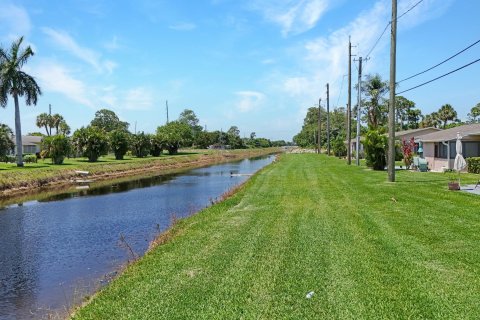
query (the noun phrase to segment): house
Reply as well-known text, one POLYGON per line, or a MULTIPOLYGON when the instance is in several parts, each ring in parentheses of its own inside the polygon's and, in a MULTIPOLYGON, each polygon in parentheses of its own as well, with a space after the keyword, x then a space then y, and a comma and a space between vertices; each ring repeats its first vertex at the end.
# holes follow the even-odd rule
MULTIPOLYGON (((429 128, 424 128, 412 129, 401 131, 395 132, 395 139, 401 141, 409 141, 412 137, 417 143, 416 139, 418 136, 432 133, 442 131, 442 129, 431 127, 427 127, 429 128)), ((363 157, 364 152, 364 148, 363 143, 365 141, 365 137, 361 135, 360 139, 360 143, 359 148, 360 152, 360 156, 363 157)), ((356 138, 352 138, 351 147, 352 153, 356 151, 356 138)), ((384 134, 388 136, 388 133, 384 134)), ((344 142, 347 144, 347 141, 344 142)), ((417 145, 418 147, 418 142, 417 145)))
POLYGON ((455 146, 458 132, 462 138, 463 158, 474 157, 480 157, 480 123, 473 124, 464 125, 423 135, 416 137, 416 142, 421 142, 423 149, 423 157, 427 160, 429 169, 433 171, 443 171, 446 169, 452 169, 456 154, 456 150, 455 146))
MULTIPOLYGON (((23 154, 35 154, 41 151, 41 142, 43 138, 42 136, 22 136, 22 146, 23 154)), ((12 140, 16 145, 16 141, 15 136, 12 136, 12 140)), ((15 145, 14 153, 16 153, 16 147, 15 145)))

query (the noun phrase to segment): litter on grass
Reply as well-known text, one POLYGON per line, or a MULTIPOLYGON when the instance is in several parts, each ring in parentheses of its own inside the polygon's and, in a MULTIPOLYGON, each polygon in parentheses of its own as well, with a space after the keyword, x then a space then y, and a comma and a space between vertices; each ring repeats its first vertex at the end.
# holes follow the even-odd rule
POLYGON ((314 293, 314 291, 310 291, 312 292, 307 293, 306 297, 307 299, 311 299, 313 297, 314 293))

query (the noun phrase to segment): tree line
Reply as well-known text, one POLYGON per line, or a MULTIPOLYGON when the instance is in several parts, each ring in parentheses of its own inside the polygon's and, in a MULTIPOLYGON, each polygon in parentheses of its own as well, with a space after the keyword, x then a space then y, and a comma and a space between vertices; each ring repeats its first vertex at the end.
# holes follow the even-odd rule
MULTIPOLYGON (((469 123, 475 123, 480 121, 480 102, 472 107, 466 122, 459 121, 456 111, 453 106, 447 103, 439 107, 438 111, 424 115, 414 102, 402 96, 396 96, 396 131, 432 127, 445 129, 469 123)), ((365 75, 365 80, 361 82, 362 101, 361 118, 361 123, 366 125, 361 125, 361 135, 365 135, 371 131, 375 131, 380 135, 388 131, 388 102, 387 95, 389 91, 389 82, 384 80, 378 75, 365 75)), ((330 112, 330 133, 332 150, 335 155, 343 157, 346 153, 346 121, 347 117, 345 108, 341 107, 330 112)), ((292 139, 299 147, 313 147, 317 145, 318 116, 318 107, 312 107, 308 109, 301 131, 292 139)), ((327 112, 322 106, 320 110, 321 130, 321 145, 325 146, 327 137, 326 130, 327 112)), ((356 137, 356 121, 352 119, 352 136, 356 137)), ((356 114, 358 106, 354 105, 352 114, 356 114)))
MULTIPOLYGON (((112 110, 102 109, 96 112, 95 117, 88 126, 78 129, 70 136, 71 128, 60 114, 52 114, 42 113, 36 117, 36 125, 40 128, 45 130, 45 134, 41 133, 34 134, 43 136, 41 156, 52 158, 53 163, 61 164, 66 156, 85 156, 90 161, 96 161, 100 156, 112 151, 117 159, 123 159, 124 155, 129 152, 138 157, 144 157, 148 155, 159 156, 165 148, 171 154, 177 153, 179 148, 184 147, 206 148, 210 146, 240 148, 280 146, 287 145, 285 141, 271 141, 265 138, 257 138, 255 132, 251 133, 249 138, 241 138, 239 128, 233 125, 227 132, 219 131, 208 132, 199 125, 199 120, 192 110, 187 109, 182 112, 178 120, 159 126, 154 134, 138 133, 132 133, 128 130, 129 124, 120 120, 112 110)), ((10 97, 14 99, 15 115, 15 134, 6 124, 0 124, 0 157, 6 158, 16 146, 16 158, 17 166, 23 166, 23 148, 19 102, 19 98, 24 98, 26 105, 37 105, 38 97, 43 93, 33 77, 24 72, 22 68, 35 53, 29 45, 22 50, 23 36, 14 41, 9 49, 0 48, 0 106, 5 108, 10 97), (15 144, 11 139, 15 135, 15 144)))

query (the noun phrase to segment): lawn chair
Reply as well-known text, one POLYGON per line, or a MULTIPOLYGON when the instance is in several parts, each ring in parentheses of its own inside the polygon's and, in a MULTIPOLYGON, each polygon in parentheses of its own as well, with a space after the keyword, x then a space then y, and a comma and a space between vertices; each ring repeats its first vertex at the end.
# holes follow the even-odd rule
POLYGON ((427 160, 423 158, 419 158, 418 161, 418 170, 421 172, 427 172, 428 170, 428 164, 427 160))

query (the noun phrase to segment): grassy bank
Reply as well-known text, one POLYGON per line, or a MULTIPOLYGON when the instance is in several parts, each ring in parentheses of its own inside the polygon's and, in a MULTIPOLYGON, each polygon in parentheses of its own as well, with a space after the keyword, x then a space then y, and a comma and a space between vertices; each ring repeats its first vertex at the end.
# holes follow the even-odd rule
POLYGON ((136 158, 127 156, 124 160, 115 160, 113 156, 101 157, 98 162, 92 163, 83 158, 71 159, 65 159, 64 165, 53 165, 49 159, 35 163, 30 163, 20 168, 13 164, 0 164, 0 197, 14 196, 43 187, 52 187, 67 184, 77 176, 75 170, 88 171, 90 179, 101 180, 133 175, 154 171, 156 172, 171 171, 172 169, 193 168, 221 162, 230 161, 272 153, 278 151, 278 148, 254 149, 221 151, 217 150, 192 150, 181 152, 176 155, 163 155, 159 157, 136 158))
MULTIPOLYGON (((347 167, 343 161, 313 154, 282 156, 280 161, 264 169, 231 198, 179 223, 170 232, 174 235, 168 242, 155 248, 137 263, 128 267, 124 274, 101 292, 85 307, 76 313, 74 319, 368 319, 420 318, 439 319, 478 319, 480 315, 480 268, 478 196, 446 190, 447 177, 443 174, 403 172, 397 174, 397 184, 386 183, 386 172, 374 172, 353 166, 347 167), (311 300, 305 297, 310 290, 315 292, 311 300)), ((466 180, 475 180, 474 176, 466 176, 466 180)))

